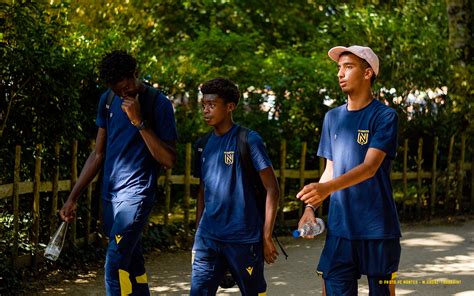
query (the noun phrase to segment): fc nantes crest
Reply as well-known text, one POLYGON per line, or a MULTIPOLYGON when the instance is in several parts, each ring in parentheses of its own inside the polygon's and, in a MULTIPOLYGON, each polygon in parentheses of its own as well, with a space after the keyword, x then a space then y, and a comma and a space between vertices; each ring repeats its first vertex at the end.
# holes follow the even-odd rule
POLYGON ((232 165, 234 162, 234 151, 228 151, 226 152, 225 150, 224 154, 224 158, 225 164, 230 165, 232 165))
POLYGON ((369 134, 369 130, 358 130, 357 141, 360 145, 364 145, 368 143, 369 134))

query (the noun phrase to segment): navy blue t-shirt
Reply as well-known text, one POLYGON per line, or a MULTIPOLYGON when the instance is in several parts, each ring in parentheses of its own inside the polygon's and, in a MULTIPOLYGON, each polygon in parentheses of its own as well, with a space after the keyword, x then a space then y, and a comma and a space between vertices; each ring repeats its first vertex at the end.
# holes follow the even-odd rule
MULTIPOLYGON (((243 167, 237 143, 238 131, 238 125, 234 125, 228 132, 221 136, 212 133, 201 155, 201 168, 196 170, 201 173, 200 177, 204 187, 204 197, 205 207, 197 231, 197 235, 228 243, 253 243, 261 241, 264 219, 259 213, 257 205, 257 200, 251 185, 247 181, 243 173, 243 167)), ((248 144, 252 163, 258 172, 272 165, 265 148, 263 141, 257 132, 251 130, 248 135, 248 144)))
POLYGON ((396 238, 401 236, 399 221, 395 203, 393 199, 392 187, 390 178, 391 164, 396 154, 398 131, 398 117, 396 112, 391 108, 374 99, 369 105, 360 110, 348 111, 346 104, 329 111, 324 118, 322 134, 317 155, 333 161, 333 178, 339 177, 363 162, 369 148, 376 148, 385 152, 386 156, 376 173, 373 177, 353 186, 333 193, 330 197, 328 231, 330 235, 351 239, 375 239, 396 238))
MULTIPOLYGON (((101 96, 98 108, 98 112, 96 123, 98 126, 107 130, 107 138, 104 171, 104 176, 102 184, 102 197, 106 200, 121 201, 125 200, 140 199, 154 195, 158 174, 158 164, 153 158, 138 129, 132 125, 126 114, 121 108, 122 99, 116 95, 112 103, 109 110, 105 109, 108 91, 101 96)), ((177 138, 177 134, 173 108, 170 101, 160 92, 155 100, 154 110, 153 114, 154 118, 154 126, 151 127, 157 136, 163 141, 175 141, 177 138)), ((142 103, 141 108, 145 108, 142 103)))

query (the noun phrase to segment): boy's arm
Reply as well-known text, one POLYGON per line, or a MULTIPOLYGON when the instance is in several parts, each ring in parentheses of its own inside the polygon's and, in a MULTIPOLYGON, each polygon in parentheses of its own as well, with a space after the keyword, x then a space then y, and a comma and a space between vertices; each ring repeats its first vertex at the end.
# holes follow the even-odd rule
POLYGON ((279 186, 272 165, 258 172, 265 188, 267 192, 266 198, 265 211, 265 219, 263 233, 264 254, 265 260, 268 264, 275 262, 276 258, 278 254, 272 239, 273 230, 277 212, 279 197, 279 186))
POLYGON ((65 221, 69 222, 73 220, 75 216, 77 201, 89 184, 90 184, 102 167, 105 155, 106 135, 106 130, 103 128, 99 128, 96 138, 96 143, 95 150, 91 153, 86 162, 76 183, 71 191, 67 200, 60 211, 60 217, 65 221))
POLYGON ((204 203, 204 187, 202 182, 200 179, 200 183, 197 200, 196 219, 196 228, 197 230, 204 208, 205 204, 204 203))
POLYGON ((307 204, 316 205, 320 204, 323 201, 332 193, 339 190, 358 184, 374 176, 386 156, 385 152, 376 148, 369 148, 365 157, 364 162, 346 173, 338 177, 325 182, 307 184, 296 196, 307 204))

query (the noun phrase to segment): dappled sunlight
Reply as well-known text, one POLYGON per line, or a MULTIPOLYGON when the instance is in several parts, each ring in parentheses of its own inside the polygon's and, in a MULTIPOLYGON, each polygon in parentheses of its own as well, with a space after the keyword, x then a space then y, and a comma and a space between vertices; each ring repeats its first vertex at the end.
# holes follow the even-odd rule
POLYGON ((429 272, 433 272, 454 275, 474 275, 474 252, 471 252, 466 255, 462 255, 448 256, 441 258, 436 259, 432 264, 418 264, 414 266, 422 271, 429 272))
POLYGON ((468 290, 470 291, 465 291, 454 294, 452 295, 455 296, 470 296, 474 295, 474 290, 468 290))
MULTIPOLYGON (((465 241, 465 239, 459 235, 442 232, 430 232, 426 233, 420 232, 409 232, 404 234, 404 236, 416 236, 416 238, 401 239, 401 243, 403 247, 451 247, 459 244, 465 241)), ((442 248, 436 251, 442 251, 447 250, 442 248)))

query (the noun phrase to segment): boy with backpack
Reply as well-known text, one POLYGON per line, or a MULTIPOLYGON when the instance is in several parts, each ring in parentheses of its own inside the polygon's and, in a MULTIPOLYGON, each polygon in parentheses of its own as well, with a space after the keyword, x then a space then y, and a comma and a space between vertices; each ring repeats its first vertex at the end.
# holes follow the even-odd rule
POLYGON ((103 172, 102 185, 102 196, 104 231, 109 238, 105 266, 105 277, 106 295, 150 295, 141 244, 141 234, 153 205, 160 166, 172 167, 176 161, 176 144, 177 136, 173 108, 169 100, 160 92, 138 79, 137 63, 134 57, 123 51, 112 51, 104 56, 100 64, 100 76, 109 88, 100 98, 96 123, 98 127, 95 149, 88 158, 81 173, 60 213, 62 220, 69 222, 75 218, 78 199, 100 170, 103 172))
POLYGON ((230 270, 243 295, 266 295, 266 283, 264 277, 264 260, 269 264, 273 263, 278 255, 272 237, 279 196, 279 189, 277 180, 263 142, 258 133, 234 124, 231 114, 237 106, 240 96, 239 88, 230 79, 216 78, 203 84, 200 89, 203 95, 201 103, 204 119, 214 130, 197 142, 196 161, 194 175, 200 179, 196 217, 197 229, 193 249, 193 257, 191 295, 215 295, 220 281, 226 270, 230 270))

